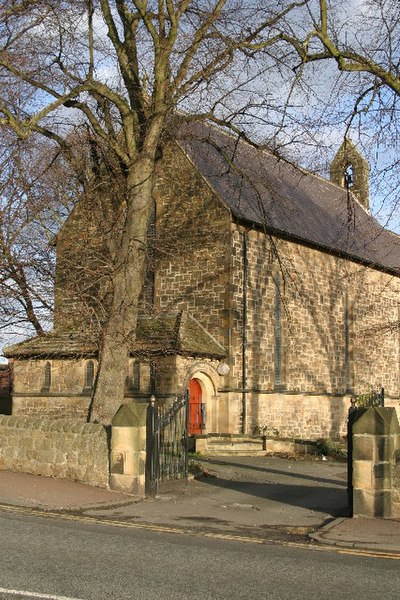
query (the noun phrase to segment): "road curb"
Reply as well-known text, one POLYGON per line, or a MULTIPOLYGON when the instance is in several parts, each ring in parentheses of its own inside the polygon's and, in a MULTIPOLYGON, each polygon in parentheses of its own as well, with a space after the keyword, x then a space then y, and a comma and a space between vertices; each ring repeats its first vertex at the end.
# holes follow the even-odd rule
POLYGON ((115 502, 96 503, 85 506, 80 505, 75 507, 70 506, 57 508, 40 504, 31 505, 27 505, 9 502, 0 501, 0 506, 8 507, 12 508, 12 507, 24 509, 37 510, 50 513, 54 513, 65 514, 65 513, 78 514, 83 513, 88 510, 104 510, 120 508, 126 506, 139 502, 140 498, 138 497, 132 497, 131 499, 115 501, 115 502))
POLYGON ((344 517, 335 519, 322 527, 317 532, 313 532, 308 535, 309 538, 314 541, 324 545, 334 546, 338 548, 343 548, 343 550, 351 550, 351 549, 364 551, 367 553, 372 553, 376 552, 400 557, 400 541, 398 548, 391 548, 379 543, 373 543, 369 544, 364 542, 350 541, 341 541, 324 536, 329 536, 330 531, 344 521, 348 521, 348 518, 344 517))
MULTIPOLYGON (((324 525, 320 528, 319 528, 317 532, 312 532, 307 536, 312 540, 320 542, 324 539, 323 537, 324 533, 328 533, 332 529, 341 523, 346 520, 346 517, 340 517, 330 521, 324 525)), ((326 543, 333 544, 333 540, 326 540, 326 543)))

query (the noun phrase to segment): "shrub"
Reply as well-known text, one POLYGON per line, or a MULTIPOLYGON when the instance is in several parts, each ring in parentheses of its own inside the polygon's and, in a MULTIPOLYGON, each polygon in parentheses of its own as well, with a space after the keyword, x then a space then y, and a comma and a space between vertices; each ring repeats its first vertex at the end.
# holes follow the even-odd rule
POLYGON ((328 438, 320 438, 316 440, 316 451, 317 455, 322 456, 328 456, 336 458, 342 458, 346 456, 346 452, 340 444, 339 442, 336 442, 328 438))

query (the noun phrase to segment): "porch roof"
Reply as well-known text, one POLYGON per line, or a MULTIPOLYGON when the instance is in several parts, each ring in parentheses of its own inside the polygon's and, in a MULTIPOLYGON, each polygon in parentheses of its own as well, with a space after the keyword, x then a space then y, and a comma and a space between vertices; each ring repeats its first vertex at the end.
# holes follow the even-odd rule
MULTIPOLYGON (((227 353, 224 347, 195 319, 188 312, 182 311, 174 314, 163 314, 152 317, 140 316, 138 320, 136 339, 130 350, 130 356, 145 356, 155 354, 176 354, 217 358, 224 358, 227 353)), ((98 345, 94 337, 87 333, 63 332, 52 331, 11 346, 4 349, 4 355, 9 358, 51 358, 96 356, 98 352, 98 345)))

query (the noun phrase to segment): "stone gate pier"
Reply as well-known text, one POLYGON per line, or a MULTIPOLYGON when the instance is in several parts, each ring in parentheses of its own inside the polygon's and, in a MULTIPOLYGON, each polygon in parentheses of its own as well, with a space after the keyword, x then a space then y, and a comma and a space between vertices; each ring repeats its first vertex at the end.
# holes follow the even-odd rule
POLYGON ((360 410, 353 424, 353 516, 390 517, 400 518, 400 427, 395 408, 372 407, 364 410, 360 410))

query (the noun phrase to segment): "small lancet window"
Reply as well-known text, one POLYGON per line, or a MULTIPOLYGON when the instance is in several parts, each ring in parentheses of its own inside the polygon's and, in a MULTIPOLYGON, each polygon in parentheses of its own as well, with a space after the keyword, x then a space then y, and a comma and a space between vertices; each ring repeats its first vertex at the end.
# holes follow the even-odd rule
POLYGON ((51 364, 50 362, 46 362, 44 366, 43 381, 42 392, 47 392, 50 390, 51 384, 51 364))
POLYGON ((344 351, 345 385, 346 393, 352 393, 351 362, 351 351, 350 347, 351 341, 350 337, 351 319, 351 311, 350 311, 348 294, 346 291, 344 298, 344 351))
POLYGON ((133 361, 131 365, 130 382, 130 389, 134 391, 139 391, 140 389, 140 362, 136 360, 134 361, 133 361))
POLYGON ((94 382, 94 363, 91 359, 86 363, 85 378, 85 390, 91 390, 93 386, 94 382))

